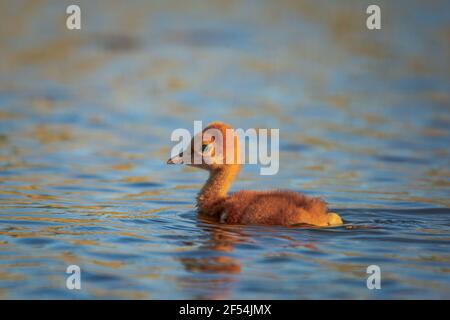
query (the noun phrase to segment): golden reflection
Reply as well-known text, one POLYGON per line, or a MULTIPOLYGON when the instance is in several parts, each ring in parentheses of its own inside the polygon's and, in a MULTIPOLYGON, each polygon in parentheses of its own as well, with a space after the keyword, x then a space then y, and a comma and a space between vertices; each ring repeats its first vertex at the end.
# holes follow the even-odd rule
POLYGON ((131 170, 134 166, 133 164, 129 163, 125 164, 117 164, 112 166, 112 169, 120 171, 126 171, 131 170))
POLYGON ((75 239, 73 240, 70 241, 75 245, 86 246, 99 246, 100 244, 99 242, 94 240, 80 239, 75 239))
POLYGON ((18 281, 22 281, 26 279, 26 278, 23 274, 19 274, 6 271, 0 270, 0 278, 1 280, 18 281))
POLYGON ((150 293, 148 292, 142 292, 135 290, 125 290, 121 289, 111 290, 105 290, 96 288, 94 289, 88 289, 89 293, 93 296, 100 299, 104 298, 107 299, 122 299, 135 300, 150 299, 151 297, 150 293))
POLYGON ((72 131, 70 127, 56 126, 51 126, 39 124, 31 132, 27 134, 28 137, 32 137, 38 140, 40 143, 45 144, 53 143, 62 142, 70 140, 74 138, 72 131))
POLYGON ((18 217, 14 216, 12 217, 4 216, 1 218, 5 220, 26 221, 39 221, 52 222, 56 222, 66 224, 78 224, 87 225, 89 222, 94 223, 98 223, 98 220, 94 219, 86 219, 68 218, 54 217, 50 217, 30 216, 32 217, 22 216, 18 217))
POLYGON ((99 266, 115 269, 120 269, 127 265, 126 264, 126 263, 122 261, 107 261, 95 260, 96 259, 92 260, 92 263, 99 266))

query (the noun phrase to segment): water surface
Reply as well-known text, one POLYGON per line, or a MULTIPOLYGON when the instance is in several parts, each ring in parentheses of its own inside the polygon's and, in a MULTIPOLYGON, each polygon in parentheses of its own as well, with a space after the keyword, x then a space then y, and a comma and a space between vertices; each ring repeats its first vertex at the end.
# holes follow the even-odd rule
POLYGON ((365 28, 365 1, 308 1, 202 2, 132 1, 122 2, 82 1, 82 31, 65 30, 65 3, 19 1, 0 5, 0 298, 65 299, 104 298, 189 299, 335 299, 450 298, 450 155, 450 6, 446 1, 381 1, 383 30, 371 32, 365 28), (286 188, 325 198, 329 205, 345 219, 345 226, 327 229, 221 225, 198 219, 194 207, 196 194, 206 178, 205 173, 183 167, 165 166, 171 149, 170 134, 176 127, 192 130, 193 120, 222 120, 240 128, 280 128, 280 172, 274 176, 260 176, 258 166, 246 166, 232 190, 286 188), (82 291, 67 291, 65 268, 74 263, 82 269, 82 291), (382 290, 366 289, 366 267, 373 264, 382 267, 382 290))

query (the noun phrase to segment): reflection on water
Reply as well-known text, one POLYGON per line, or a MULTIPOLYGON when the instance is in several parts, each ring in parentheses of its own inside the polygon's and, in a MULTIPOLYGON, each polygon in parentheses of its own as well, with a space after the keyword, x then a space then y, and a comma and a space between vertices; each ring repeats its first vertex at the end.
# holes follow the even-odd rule
POLYGON ((352 1, 327 2, 295 1, 244 3, 231 2, 185 3, 134 1, 109 6, 105 1, 81 2, 84 19, 82 32, 67 31, 64 27, 64 4, 23 1, 0 5, 0 298, 289 298, 450 298, 449 214, 450 162, 449 4, 445 2, 382 2, 383 29, 377 32, 365 30, 365 4, 352 1), (324 197, 346 222, 343 227, 326 229, 243 226, 225 226, 197 218, 193 207, 195 196, 205 178, 204 173, 187 168, 166 167, 165 162, 172 145, 169 140, 172 129, 183 127, 191 130, 193 120, 222 120, 242 128, 280 128, 281 141, 280 172, 275 176, 258 176, 259 168, 247 165, 234 189, 288 188, 324 197), (82 269, 82 291, 70 291, 65 288, 66 266, 77 263, 82 269), (372 263, 382 267, 382 291, 369 291, 366 287, 366 267, 372 263))

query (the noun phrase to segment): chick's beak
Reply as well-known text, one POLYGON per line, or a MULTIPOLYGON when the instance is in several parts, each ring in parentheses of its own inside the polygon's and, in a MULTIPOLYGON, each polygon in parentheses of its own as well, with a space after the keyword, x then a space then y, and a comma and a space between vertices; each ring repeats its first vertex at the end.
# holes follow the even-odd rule
POLYGON ((180 154, 173 157, 167 160, 167 164, 183 164, 183 153, 180 153, 180 154))

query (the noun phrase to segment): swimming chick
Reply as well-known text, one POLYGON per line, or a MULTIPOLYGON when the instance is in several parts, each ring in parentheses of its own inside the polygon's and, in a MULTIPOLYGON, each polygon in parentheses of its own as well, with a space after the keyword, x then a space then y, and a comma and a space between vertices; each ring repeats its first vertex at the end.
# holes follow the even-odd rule
POLYGON ((178 155, 173 157, 166 162, 170 164, 185 164, 209 171, 209 178, 197 196, 197 205, 199 214, 210 217, 222 223, 231 224, 256 224, 289 226, 299 224, 305 224, 323 227, 334 225, 341 225, 343 222, 339 215, 328 211, 326 203, 319 198, 309 197, 297 192, 281 190, 261 191, 239 191, 228 195, 227 193, 231 185, 239 173, 240 167, 239 161, 240 157, 238 138, 230 126, 221 122, 212 122, 198 135, 197 140, 202 142, 197 144, 194 136, 189 147, 178 155), (222 139, 215 139, 217 135, 213 132, 220 132, 222 139), (227 131, 233 133, 227 135, 227 131), (193 161, 198 158, 201 161, 193 161), (226 141, 231 139, 235 141, 226 141))

